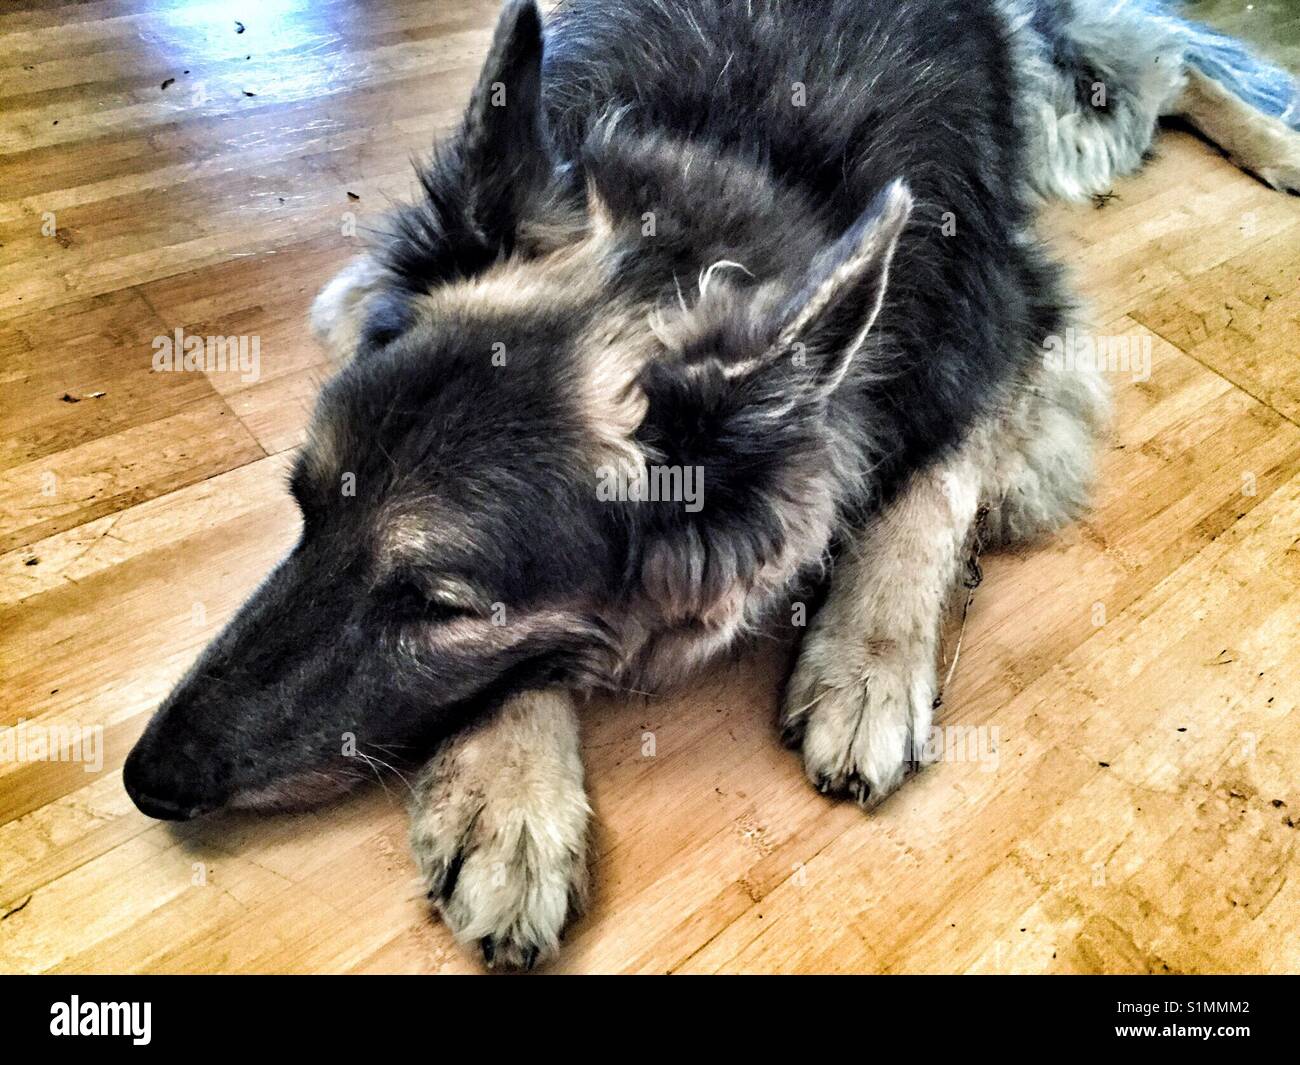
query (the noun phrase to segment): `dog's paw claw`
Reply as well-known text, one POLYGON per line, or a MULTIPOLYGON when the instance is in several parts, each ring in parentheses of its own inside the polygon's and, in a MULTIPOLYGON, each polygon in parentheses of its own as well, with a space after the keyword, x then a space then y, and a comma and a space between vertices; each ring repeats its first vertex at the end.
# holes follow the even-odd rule
POLYGON ((897 788, 914 766, 914 744, 928 733, 935 693, 935 675, 930 655, 922 648, 910 654, 886 641, 875 641, 892 649, 862 661, 862 642, 843 647, 825 629, 810 632, 786 692, 782 736, 798 734, 807 776, 820 793, 846 796, 865 809, 872 809, 897 788))
MULTIPOLYGON (((532 970, 544 956, 542 948, 534 943, 522 942, 514 938, 498 939, 492 936, 483 936, 479 942, 479 949, 486 967, 494 970, 517 971, 527 972, 532 970)), ((547 956, 553 948, 548 948, 547 956)))
POLYGON ((465 858, 463 850, 458 850, 446 860, 440 860, 425 872, 425 878, 428 885, 426 896, 430 901, 443 902, 449 899, 455 890, 465 858))
POLYGON ((488 968, 530 970, 556 950, 566 921, 581 907, 587 885, 586 830, 589 809, 577 779, 571 792, 559 784, 530 798, 519 790, 500 800, 436 769, 417 782, 418 801, 412 815, 411 842, 429 900, 458 940, 476 945, 488 968))

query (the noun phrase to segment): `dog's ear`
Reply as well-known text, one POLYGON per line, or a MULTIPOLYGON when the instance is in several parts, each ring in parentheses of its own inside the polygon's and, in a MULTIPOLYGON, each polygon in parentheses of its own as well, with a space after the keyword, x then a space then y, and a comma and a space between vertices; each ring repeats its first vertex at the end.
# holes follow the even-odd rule
POLYGON ((789 358, 813 371, 814 387, 829 394, 841 383, 877 317, 887 290, 889 268, 894 252, 913 207, 913 197, 904 181, 898 178, 885 187, 840 238, 815 258, 802 285, 777 313, 781 324, 768 358, 789 358))
POLYGON ((491 246, 509 249, 527 201, 545 184, 554 165, 542 111, 541 70, 543 51, 542 20, 534 0, 510 0, 499 18, 492 44, 464 117, 458 145, 470 221, 491 246))
POLYGON ((638 504, 633 516, 638 532, 634 571, 644 593, 674 622, 730 623, 757 582, 776 576, 793 559, 816 554, 831 528, 830 446, 825 427, 825 402, 843 381, 883 303, 890 261, 912 208, 912 196, 898 180, 885 188, 846 233, 813 261, 791 297, 762 312, 747 311, 743 299, 702 303, 677 359, 652 361, 638 380, 646 399, 646 414, 634 438, 651 469, 695 470, 699 492, 694 508, 670 500, 638 504))
POLYGON ((687 366, 651 362, 639 378, 647 400, 647 415, 634 437, 645 459, 648 478, 690 487, 692 495, 679 499, 654 498, 630 505, 625 512, 635 529, 629 576, 671 624, 730 625, 756 580, 789 553, 806 528, 821 523, 825 504, 823 420, 818 403, 791 402, 790 388, 799 389, 796 371, 731 375, 718 360, 707 360, 687 366))
POLYGON ((542 25, 534 0, 514 0, 502 11, 488 56, 457 133, 435 147, 431 161, 417 170, 425 195, 415 203, 399 206, 389 219, 389 238, 381 244, 376 256, 398 290, 420 294, 447 280, 474 276, 513 251, 521 219, 527 215, 531 201, 539 200, 554 176, 554 160, 541 106, 542 25))

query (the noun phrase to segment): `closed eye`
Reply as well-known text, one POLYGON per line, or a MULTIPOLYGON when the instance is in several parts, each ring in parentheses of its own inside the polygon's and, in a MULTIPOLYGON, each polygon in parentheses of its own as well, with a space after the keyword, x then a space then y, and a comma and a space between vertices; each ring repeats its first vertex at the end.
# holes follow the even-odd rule
POLYGON ((430 594, 415 580, 408 578, 400 578, 386 584, 381 591, 380 597, 399 620, 409 622, 444 623, 460 617, 473 616, 476 612, 469 606, 439 594, 430 594))

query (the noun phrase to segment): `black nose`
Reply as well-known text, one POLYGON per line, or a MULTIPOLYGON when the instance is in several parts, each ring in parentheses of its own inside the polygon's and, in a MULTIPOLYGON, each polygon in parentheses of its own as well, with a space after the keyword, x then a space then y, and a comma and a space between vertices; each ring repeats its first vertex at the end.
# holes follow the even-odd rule
POLYGON ((175 821, 190 820, 211 808, 211 804, 204 804, 168 767, 165 760, 148 751, 143 742, 130 751, 123 768, 123 784, 129 796, 140 811, 155 819, 175 821))
POLYGON ((198 812, 194 807, 181 805, 171 799, 151 796, 128 789, 130 796, 139 810, 148 816, 159 820, 182 821, 192 819, 198 812))

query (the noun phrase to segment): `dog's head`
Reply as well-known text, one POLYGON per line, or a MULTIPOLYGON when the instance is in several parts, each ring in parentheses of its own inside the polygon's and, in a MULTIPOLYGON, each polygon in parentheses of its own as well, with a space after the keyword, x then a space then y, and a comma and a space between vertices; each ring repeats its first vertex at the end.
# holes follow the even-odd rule
POLYGON ((346 364, 323 391, 290 484, 303 520, 300 540, 168 697, 128 759, 123 778, 138 806, 156 817, 184 818, 227 805, 259 805, 319 797, 361 775, 362 762, 413 758, 492 701, 530 686, 607 684, 656 631, 729 633, 744 624, 755 589, 778 587, 826 546, 844 440, 829 429, 828 410, 858 370, 866 334, 882 302, 889 259, 911 206, 902 184, 891 185, 839 239, 821 239, 815 214, 764 218, 771 192, 720 160, 708 179, 738 186, 716 231, 701 238, 671 205, 699 199, 699 189, 682 189, 682 159, 663 145, 641 140, 582 169, 555 164, 541 105, 542 28, 531 2, 508 8, 464 122, 428 174, 422 203, 399 213, 391 241, 325 290, 314 312, 319 334, 346 364), (689 305, 672 278, 689 264, 698 294, 689 305), (747 241, 744 264, 717 253, 747 241), (662 227, 645 226, 657 203, 662 227))

